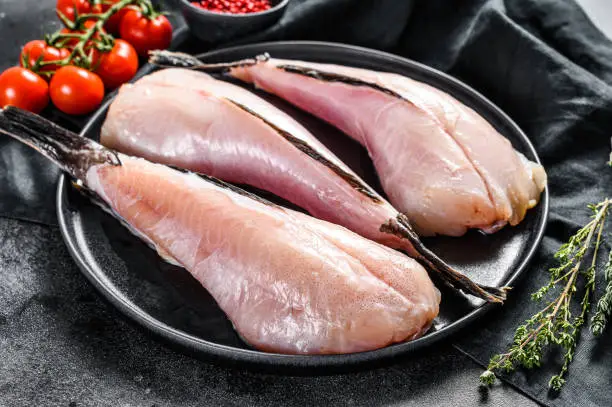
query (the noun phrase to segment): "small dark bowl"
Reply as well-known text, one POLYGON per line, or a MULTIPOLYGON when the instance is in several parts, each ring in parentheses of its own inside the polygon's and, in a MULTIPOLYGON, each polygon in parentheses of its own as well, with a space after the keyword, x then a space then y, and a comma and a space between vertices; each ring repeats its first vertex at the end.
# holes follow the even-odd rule
POLYGON ((224 41, 266 28, 276 22, 281 17, 284 12, 289 0, 271 0, 272 7, 268 10, 260 12, 240 14, 222 13, 208 11, 196 6, 192 5, 190 0, 181 0, 180 5, 186 21, 193 35, 203 41, 209 43, 224 41))

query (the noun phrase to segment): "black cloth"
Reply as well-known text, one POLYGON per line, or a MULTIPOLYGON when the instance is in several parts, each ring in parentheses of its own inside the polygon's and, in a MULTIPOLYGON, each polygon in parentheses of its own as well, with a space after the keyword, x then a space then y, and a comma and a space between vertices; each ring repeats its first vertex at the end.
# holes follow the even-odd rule
MULTIPOLYGON (((501 384, 489 392, 478 389, 477 372, 469 358, 484 366, 492 354, 507 349, 516 326, 536 310, 528 295, 548 280, 546 271, 553 263, 552 254, 589 216, 586 205, 604 198, 612 185, 612 169, 607 167, 612 123, 612 44, 596 29, 574 1, 532 0, 432 0, 419 2, 383 0, 292 0, 284 17, 274 27, 231 43, 289 39, 337 41, 385 50, 420 61, 458 77, 491 99, 515 120, 532 140, 548 172, 552 207, 546 237, 526 277, 515 287, 506 306, 455 336, 452 340, 386 369, 326 378, 279 378, 212 367, 171 352, 119 320, 117 312, 99 301, 68 259, 56 229, 14 220, 0 220, 0 264, 3 278, 10 282, 0 287, 0 402, 11 406, 18 397, 10 388, 23 386, 32 393, 42 388, 64 403, 67 392, 86 405, 97 405, 107 398, 145 405, 194 405, 207 401, 214 404, 264 404, 297 405, 330 403, 364 405, 404 403, 446 405, 487 403, 522 406, 527 401, 501 384), (456 374, 461 369, 474 378, 456 374)), ((547 391, 547 380, 558 368, 558 354, 546 355, 553 362, 544 369, 510 374, 503 379, 540 403, 559 406, 612 405, 612 393, 606 390, 612 379, 611 329, 596 341, 585 331, 579 344, 566 386, 558 396, 547 391)), ((26 149, 4 139, 0 141, 0 215, 54 225, 54 169, 26 149)), ((9 33, 28 17, 7 13, 4 21, 0 20, 0 37, 17 41, 9 33)), ((180 46, 189 53, 206 51, 191 38, 180 46)), ((0 59, 3 68, 11 64, 9 54, 0 59)), ((40 23, 51 19, 49 10, 37 10, 46 16, 40 23)), ((0 0, 1 8, 10 2, 0 0)), ((79 121, 68 124, 78 128, 79 121)))

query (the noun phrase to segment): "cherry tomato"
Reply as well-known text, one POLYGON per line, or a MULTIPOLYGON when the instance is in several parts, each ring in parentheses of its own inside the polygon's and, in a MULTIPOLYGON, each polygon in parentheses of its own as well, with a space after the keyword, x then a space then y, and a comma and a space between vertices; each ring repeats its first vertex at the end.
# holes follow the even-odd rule
POLYGON ((116 39, 113 48, 110 52, 102 53, 99 59, 99 65, 95 71, 100 77, 104 83, 106 88, 110 90, 116 88, 124 83, 128 82, 136 73, 138 69, 138 56, 134 48, 127 42, 120 39, 116 39))
MULTIPOLYGON (((57 48, 49 46, 44 40, 34 40, 29 42, 23 47, 20 59, 20 65, 23 67, 30 68, 34 66, 40 58, 41 61, 48 62, 62 60, 70 55, 70 51, 65 48, 57 48)), ((54 63, 40 67, 41 68, 37 71, 42 73, 55 71, 60 67, 54 63)))
POLYGON ((170 45, 172 37, 172 27, 168 19, 164 15, 159 15, 152 19, 150 19, 142 14, 140 10, 129 9, 123 17, 120 27, 120 36, 131 44, 140 56, 147 56, 148 51, 158 49, 166 49, 170 45))
POLYGON ((104 6, 100 4, 96 4, 91 7, 91 13, 94 14, 99 14, 103 13, 104 9, 104 6))
MULTIPOLYGON (((125 14, 130 8, 128 7, 124 7, 111 16, 107 21, 104 26, 107 32, 117 36, 119 34, 120 26, 121 21, 125 14)), ((106 4, 101 4, 102 12, 105 12, 116 3, 121 0, 107 0, 106 4)))
POLYGON ((91 64, 89 68, 87 68, 91 71, 96 71, 100 63, 100 58, 103 53, 97 49, 95 47, 93 44, 89 44, 84 47, 85 54, 89 57, 91 57, 91 64))
MULTIPOLYGON (((87 0, 58 0, 56 4, 56 12, 59 18, 61 12, 69 20, 74 22, 75 18, 75 14, 80 14, 78 15, 93 13, 91 3, 87 0)), ((60 16, 60 20, 62 20, 60 16)))
POLYGON ((22 67, 12 67, 3 72, 0 76, 0 107, 4 108, 9 105, 15 106, 35 113, 42 111, 49 104, 49 87, 46 81, 36 74, 22 67))
POLYGON ((82 68, 71 66, 64 66, 57 70, 50 83, 50 93, 51 99, 55 106, 63 112, 73 115, 83 115, 91 112, 100 105, 104 97, 104 84, 98 75, 82 68))

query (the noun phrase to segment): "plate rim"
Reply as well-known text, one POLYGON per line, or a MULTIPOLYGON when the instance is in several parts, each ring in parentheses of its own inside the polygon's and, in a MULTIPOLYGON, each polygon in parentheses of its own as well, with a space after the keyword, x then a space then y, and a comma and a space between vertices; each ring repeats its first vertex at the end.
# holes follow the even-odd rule
MULTIPOLYGON (((486 303, 440 329, 415 340, 396 344, 375 350, 348 354, 328 355, 290 355, 238 348, 208 341, 172 327, 152 316, 104 282, 79 249, 78 239, 71 235, 70 230, 69 209, 65 204, 68 187, 68 179, 65 173, 61 173, 58 181, 56 197, 56 208, 61 235, 71 255, 82 273, 101 295, 132 322, 170 345, 176 345, 187 353, 213 361, 217 360, 252 367, 282 369, 306 369, 310 371, 323 369, 340 369, 385 361, 398 356, 411 354, 416 350, 428 347, 454 334, 492 310, 498 308, 497 304, 486 303)), ((410 59, 373 49, 340 43, 311 41, 272 41, 221 48, 198 55, 198 57, 209 58, 229 52, 265 47, 318 47, 373 54, 422 71, 431 76, 441 78, 480 101, 484 107, 502 119, 523 141, 537 163, 541 164, 540 158, 531 141, 516 123, 503 111, 483 95, 465 83, 441 71, 410 59)), ((524 275, 543 239, 549 215, 549 191, 547 186, 542 193, 538 206, 542 212, 533 243, 504 284, 511 285, 524 275)), ((116 95, 116 91, 109 95, 109 99, 93 114, 79 134, 83 137, 95 122, 106 112, 116 95)), ((146 64, 139 71, 134 80, 150 73, 155 68, 150 64, 146 64)))

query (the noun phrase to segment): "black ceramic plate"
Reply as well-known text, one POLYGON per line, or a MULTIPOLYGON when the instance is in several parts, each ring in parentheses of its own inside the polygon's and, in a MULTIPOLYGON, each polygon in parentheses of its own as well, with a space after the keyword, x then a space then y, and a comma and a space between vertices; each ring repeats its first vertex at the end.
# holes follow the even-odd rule
MULTIPOLYGON (((209 294, 184 270, 165 263, 154 252, 111 217, 91 204, 71 188, 63 175, 59 182, 57 202, 60 226, 69 250, 86 276, 103 295, 124 314, 155 335, 193 354, 246 365, 304 372, 319 368, 334 369, 382 361, 417 350, 457 331, 492 307, 474 299, 449 293, 443 295, 440 314, 430 332, 420 339, 369 352, 327 356, 300 356, 273 354, 254 350, 240 340, 227 319, 209 294)), ((532 145, 519 128, 501 111, 471 88, 444 74, 417 63, 382 52, 336 44, 304 42, 282 42, 237 47, 213 52, 202 56, 205 61, 215 62, 241 59, 265 52, 277 57, 334 63, 399 73, 430 84, 451 94, 481 114, 531 160, 539 161, 532 145)), ((518 227, 509 227, 489 237, 474 231, 461 238, 428 238, 426 243, 444 259, 480 283, 499 286, 513 284, 523 272, 542 238, 548 211, 548 197, 545 191, 539 204, 518 227)), ((261 95, 298 119, 370 184, 381 190, 366 151, 345 136, 322 122, 270 96, 261 95)), ((107 110, 106 104, 83 130, 83 136, 97 139, 107 110)), ((140 75, 148 74, 152 67, 145 67, 140 75)))

